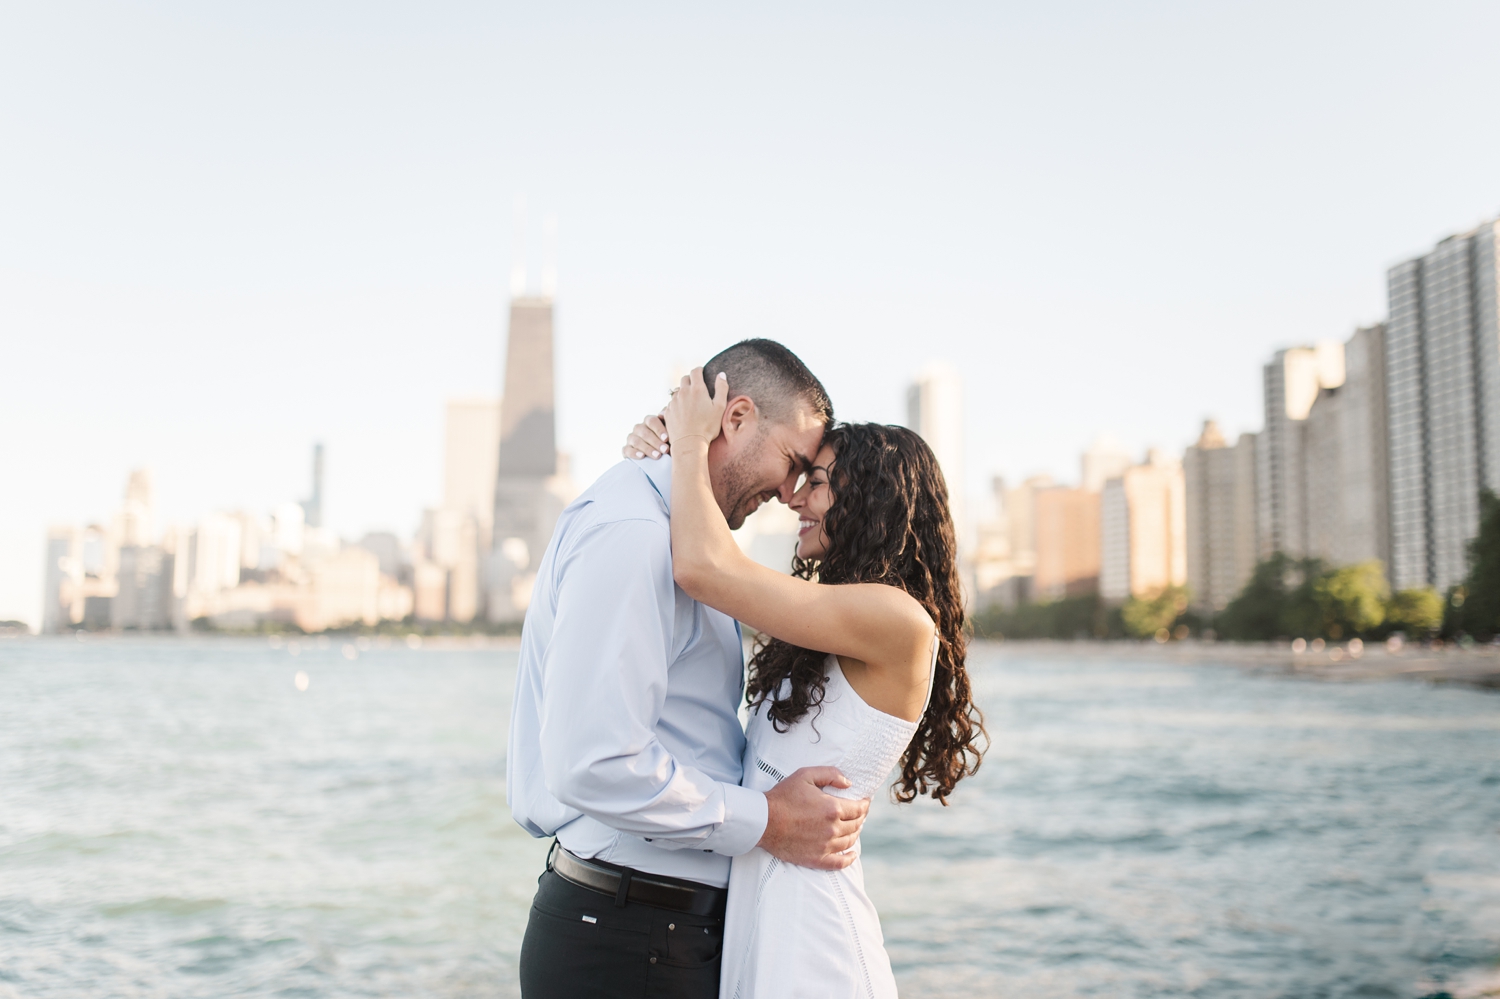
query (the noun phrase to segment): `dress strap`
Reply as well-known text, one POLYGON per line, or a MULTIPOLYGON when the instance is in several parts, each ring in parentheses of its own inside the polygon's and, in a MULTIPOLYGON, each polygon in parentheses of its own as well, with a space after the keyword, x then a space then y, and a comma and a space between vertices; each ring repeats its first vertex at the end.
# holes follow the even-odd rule
POLYGON ((929 669, 929 676, 926 696, 920 717, 924 717, 930 702, 935 680, 936 664, 940 649, 940 636, 937 628, 935 626, 934 631, 929 669))

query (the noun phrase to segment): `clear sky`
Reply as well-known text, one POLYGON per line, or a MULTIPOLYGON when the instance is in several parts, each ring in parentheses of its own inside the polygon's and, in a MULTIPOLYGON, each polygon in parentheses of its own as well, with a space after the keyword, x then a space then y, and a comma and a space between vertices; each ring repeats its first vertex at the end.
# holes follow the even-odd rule
POLYGON ((55 2, 0 10, 0 430, 0 616, 39 620, 43 530, 50 521, 102 519, 117 507, 131 466, 152 466, 164 516, 188 521, 214 508, 264 509, 306 493, 312 441, 327 443, 330 524, 348 537, 376 527, 408 533, 440 495, 442 401, 499 390, 515 198, 525 196, 537 235, 544 214, 558 218, 559 433, 584 483, 608 465, 629 422, 660 403, 669 372, 748 334, 784 340, 824 378, 842 418, 899 421, 907 377, 929 359, 951 360, 966 375, 969 492, 997 473, 1074 476, 1078 451, 1106 431, 1132 448, 1185 446, 1210 414, 1233 432, 1260 428, 1259 367, 1276 347, 1337 337, 1384 316, 1384 269, 1500 211, 1499 6, 1492 3, 632 4, 55 2))

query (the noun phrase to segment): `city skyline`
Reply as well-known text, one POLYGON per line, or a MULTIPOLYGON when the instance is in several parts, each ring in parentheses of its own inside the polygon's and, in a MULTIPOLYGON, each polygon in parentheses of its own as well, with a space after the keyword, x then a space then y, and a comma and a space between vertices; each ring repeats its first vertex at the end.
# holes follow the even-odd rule
MULTIPOLYGON (((1225 608, 1256 563, 1277 555, 1335 566, 1376 564, 1397 590, 1446 589, 1461 578, 1465 547, 1478 530, 1478 490, 1493 487, 1500 393, 1500 258, 1494 253, 1498 222, 1487 221, 1388 271, 1390 322, 1357 328, 1348 340, 1282 348, 1262 367, 1263 427, 1230 446, 1212 418, 1180 459, 1152 447, 1140 463, 1108 433, 1080 453, 1077 486, 1034 475, 1013 490, 997 475, 980 519, 970 520, 964 483, 964 378, 945 362, 927 362, 906 386, 906 424, 926 438, 950 482, 960 569, 971 608, 1093 595, 1113 606, 1186 587, 1183 598, 1211 615, 1225 608), (1403 544, 1421 558, 1395 559, 1403 544)), ((323 527, 325 445, 314 444, 309 496, 264 515, 216 511, 195 525, 157 524, 154 479, 149 468, 131 471, 121 507, 108 519, 48 528, 42 628, 184 629, 202 618, 216 628, 294 623, 306 630, 391 620, 518 626, 530 600, 536 562, 564 505, 576 494, 568 456, 557 450, 553 296, 531 293, 520 275, 513 283, 501 397, 447 401, 441 505, 427 509, 409 545, 389 533, 370 533, 354 544, 323 527)), ((796 539, 791 516, 772 507, 740 534, 740 545, 765 564, 783 568, 796 539)))
POLYGON ((558 441, 584 484, 613 460, 621 430, 660 400, 667 371, 750 334, 786 341, 823 378, 843 418, 901 422, 907 381, 927 360, 946 359, 966 374, 967 497, 984 495, 989 475, 1070 477, 1079 445, 1112 431, 1137 459, 1151 444, 1177 453, 1211 415, 1229 437, 1260 426, 1259 366, 1276 348, 1338 336, 1385 318, 1384 270, 1497 211, 1492 171, 1500 140, 1481 127, 1495 86, 1483 71, 1499 14, 1484 5, 1432 4, 1419 19, 1382 7, 1003 11, 970 4, 940 11, 643 9, 558 11, 456 4, 433 10, 261 7, 252 12, 112 8, 80 20, 48 7, 7 10, 0 37, 0 83, 27 97, 4 111, 13 154, 0 163, 0 295, 18 378, 0 401, 15 489, 0 497, 0 616, 36 620, 46 523, 99 515, 133 466, 153 467, 165 519, 190 520, 235 504, 264 509, 306 494, 306 448, 326 442, 329 527, 349 536, 376 526, 404 533, 437 496, 445 399, 490 394, 500 366, 514 196, 557 218, 558 441), (1398 112, 1405 141, 1387 141, 1398 112))

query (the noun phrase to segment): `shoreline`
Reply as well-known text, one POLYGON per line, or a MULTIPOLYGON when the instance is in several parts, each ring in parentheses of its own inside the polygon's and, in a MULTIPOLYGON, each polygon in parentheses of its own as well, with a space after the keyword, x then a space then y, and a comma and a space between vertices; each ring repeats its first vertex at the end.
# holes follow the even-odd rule
POLYGON ((340 648, 344 645, 354 645, 360 652, 375 649, 424 649, 429 650, 520 649, 520 635, 411 635, 391 634, 381 635, 336 633, 278 634, 192 632, 184 634, 171 631, 141 632, 92 632, 47 635, 19 634, 0 635, 0 649, 5 641, 74 642, 81 644, 133 644, 166 641, 207 644, 256 642, 276 648, 293 642, 306 649, 340 648))
MULTIPOLYGON (((1365 647, 1362 654, 1351 656, 1344 645, 1332 645, 1317 651, 1295 652, 1289 643, 1206 642, 1194 638, 1163 643, 1123 640, 988 639, 974 638, 970 645, 996 651, 1047 657, 1108 657, 1162 661, 1181 665, 1212 664, 1334 682, 1398 680, 1457 685, 1500 692, 1500 647, 1491 646, 1427 648, 1409 645, 1394 651, 1377 642, 1365 647)), ((351 644, 361 652, 382 649, 419 649, 444 651, 517 650, 521 645, 519 635, 472 635, 423 636, 414 644, 402 636, 313 635, 279 636, 283 643, 295 642, 307 648, 338 648, 351 644)), ((200 633, 181 635, 170 632, 134 633, 90 632, 83 635, 0 635, 0 649, 9 641, 104 643, 132 644, 168 640, 207 644, 255 642, 275 645, 271 636, 200 633)), ((747 635, 747 656, 752 647, 747 635)))
POLYGON ((1500 649, 1492 646, 1427 648, 1409 645, 1394 651, 1379 643, 1366 646, 1361 654, 1352 657, 1343 645, 1332 645, 1318 651, 1295 652, 1289 643, 1254 643, 1208 642, 1192 639, 1164 643, 1083 639, 1077 640, 1003 640, 975 639, 974 645, 1035 655, 1087 655, 1162 660, 1184 665, 1217 664, 1330 681, 1412 680, 1437 684, 1453 684, 1500 692, 1500 649))

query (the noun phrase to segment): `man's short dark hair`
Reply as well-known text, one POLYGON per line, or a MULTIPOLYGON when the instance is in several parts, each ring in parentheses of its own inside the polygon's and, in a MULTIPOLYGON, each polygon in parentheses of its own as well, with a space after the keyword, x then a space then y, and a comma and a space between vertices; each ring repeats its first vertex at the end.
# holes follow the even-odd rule
POLYGON ((730 396, 747 395, 754 401, 763 418, 773 424, 790 422, 800 404, 808 407, 816 418, 830 426, 834 420, 831 402, 822 384, 796 355, 780 343, 764 338, 742 340, 716 355, 703 366, 703 378, 711 392, 719 372, 727 373, 730 396))

